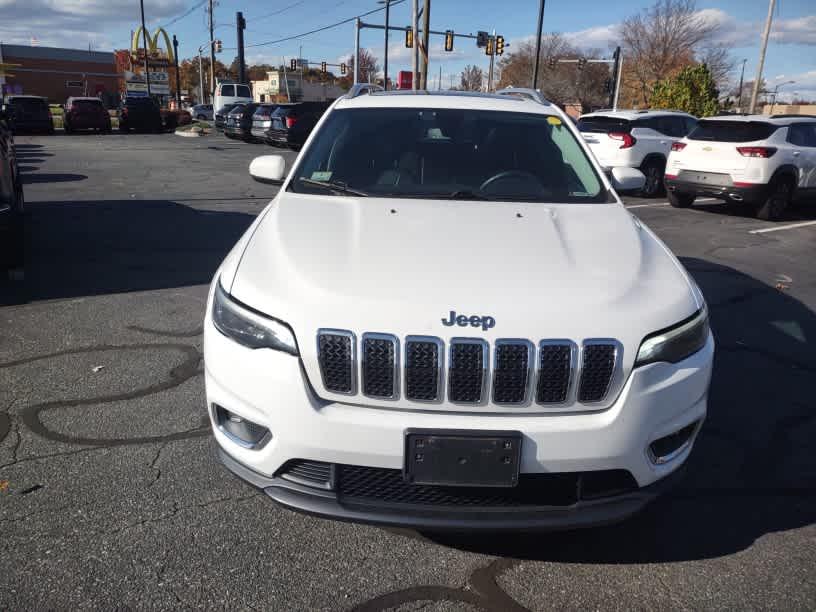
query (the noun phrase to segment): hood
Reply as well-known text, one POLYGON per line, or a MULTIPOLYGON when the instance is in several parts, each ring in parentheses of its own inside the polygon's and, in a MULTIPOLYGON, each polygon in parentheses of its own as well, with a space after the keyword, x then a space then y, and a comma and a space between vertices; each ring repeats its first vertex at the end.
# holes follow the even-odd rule
POLYGON ((629 369, 642 336, 688 317, 699 307, 685 271, 659 240, 619 204, 531 204, 317 196, 285 192, 274 201, 246 247, 229 291, 239 301, 288 323, 294 328, 309 377, 319 381, 314 340, 318 328, 347 329, 360 336, 364 332, 390 333, 400 337, 411 334, 438 336, 446 342, 456 336, 481 337, 491 342, 497 338, 556 339, 616 338, 624 344, 623 365, 629 369), (495 326, 488 328, 442 324, 451 314, 493 318, 495 326))

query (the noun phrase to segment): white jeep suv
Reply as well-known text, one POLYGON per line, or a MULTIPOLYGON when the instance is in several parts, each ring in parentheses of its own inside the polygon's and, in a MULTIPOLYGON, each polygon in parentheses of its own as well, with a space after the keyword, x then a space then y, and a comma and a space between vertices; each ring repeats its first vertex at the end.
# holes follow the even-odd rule
POLYGON ((669 202, 676 207, 689 207, 697 196, 717 197, 728 201, 743 202, 754 207, 757 218, 765 220, 778 220, 794 199, 816 198, 816 116, 792 116, 736 115, 701 120, 693 131, 685 138, 674 144, 666 169, 665 179, 669 202))
MULTIPOLYGON (((335 102, 316 127, 286 177, 282 156, 256 157, 249 170, 256 179, 283 185, 219 268, 210 289, 204 326, 206 402, 223 464, 285 507, 326 517, 427 529, 546 529, 577 527, 619 520, 637 511, 669 484, 686 459, 705 417, 714 346, 703 295, 680 263, 648 228, 627 212, 575 128, 558 107, 516 89, 504 95, 451 92, 387 92, 358 95, 356 90, 335 102)), ((644 177, 634 169, 613 169, 612 182, 623 188, 640 188, 644 177)))
POLYGON ((657 110, 640 110, 636 111, 603 111, 582 115, 577 123, 579 130, 605 171, 615 167, 639 168, 647 178, 641 193, 647 197, 655 197, 663 193, 663 175, 672 144, 690 132, 698 121, 691 115, 681 112, 657 110))

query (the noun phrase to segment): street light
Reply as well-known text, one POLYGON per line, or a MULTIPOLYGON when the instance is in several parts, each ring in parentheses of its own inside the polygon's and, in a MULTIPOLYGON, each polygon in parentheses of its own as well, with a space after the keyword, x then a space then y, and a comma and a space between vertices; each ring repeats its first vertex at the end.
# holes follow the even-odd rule
POLYGON ((384 90, 388 90, 388 58, 389 26, 390 6, 391 0, 378 0, 378 4, 385 4, 385 32, 384 36, 385 38, 384 45, 385 43, 384 54, 384 71, 383 86, 384 90))
POLYGON ((796 82, 792 80, 790 81, 784 82, 776 85, 773 91, 773 100, 771 104, 770 114, 772 115, 777 97, 778 91, 780 87, 789 84, 793 84, 796 82))

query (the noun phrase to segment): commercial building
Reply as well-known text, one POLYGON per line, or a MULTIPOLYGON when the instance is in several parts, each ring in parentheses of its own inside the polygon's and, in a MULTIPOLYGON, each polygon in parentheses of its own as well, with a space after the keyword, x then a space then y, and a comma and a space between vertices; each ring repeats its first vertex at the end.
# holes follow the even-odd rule
POLYGON ((117 72, 112 51, 107 52, 84 50, 5 44, 0 43, 0 63, 11 64, 5 76, 0 78, 3 94, 25 94, 43 96, 52 104, 63 104, 69 96, 98 96, 110 101, 117 100, 121 75, 117 72))
POLYGON ((301 79, 301 75, 296 72, 285 71, 281 69, 267 72, 267 79, 251 81, 253 96, 256 102, 268 102, 331 101, 345 94, 346 90, 336 85, 327 83, 314 83, 301 79))

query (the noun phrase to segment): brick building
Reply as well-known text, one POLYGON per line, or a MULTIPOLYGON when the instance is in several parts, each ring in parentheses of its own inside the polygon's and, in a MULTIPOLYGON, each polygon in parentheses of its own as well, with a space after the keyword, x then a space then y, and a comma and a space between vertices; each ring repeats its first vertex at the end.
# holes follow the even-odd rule
POLYGON ((48 97, 49 104, 63 104, 69 96, 99 96, 104 98, 109 105, 116 103, 121 75, 117 72, 113 51, 105 52, 84 50, 14 45, 0 43, 0 63, 19 64, 8 70, 12 76, 0 77, 0 81, 5 80, 1 87, 5 93, 18 93, 48 97))

